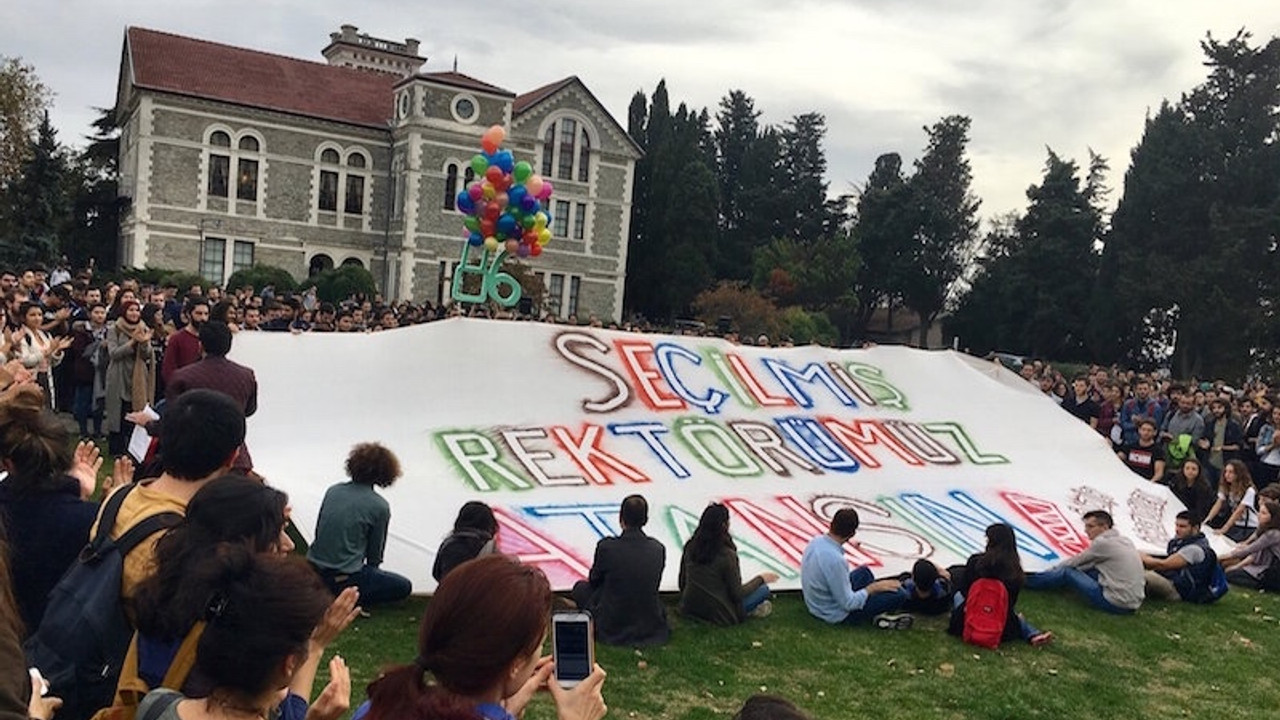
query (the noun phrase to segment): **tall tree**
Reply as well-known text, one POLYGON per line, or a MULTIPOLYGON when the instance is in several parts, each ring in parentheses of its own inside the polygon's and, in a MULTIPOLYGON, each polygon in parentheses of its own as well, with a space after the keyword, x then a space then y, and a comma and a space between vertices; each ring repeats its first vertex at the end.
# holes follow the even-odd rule
POLYGON ((113 109, 98 108, 98 116, 93 123, 94 131, 87 146, 74 158, 69 175, 71 182, 70 193, 74 221, 63 241, 61 250, 77 267, 84 266, 91 257, 100 267, 113 268, 117 265, 120 214, 127 209, 127 200, 118 196, 119 127, 113 109))
POLYGON ((68 178, 68 165, 64 150, 57 142, 56 134, 46 113, 39 124, 37 138, 17 176, 4 190, 3 205, 0 209, 4 233, 12 242, 0 246, 0 264, 16 267, 35 261, 48 262, 55 257, 60 237, 68 230, 71 213, 67 192, 68 178))
POLYGON ((1135 148, 1105 252, 1097 306, 1108 302, 1116 307, 1113 323, 1100 335, 1133 357, 1142 354, 1134 341, 1170 345, 1176 375, 1227 376, 1245 373, 1261 341, 1274 342, 1275 322, 1270 291, 1277 266, 1275 239, 1280 222, 1280 150, 1274 141, 1280 130, 1280 38, 1257 47, 1243 30, 1225 42, 1209 37, 1201 43, 1210 70, 1206 81, 1148 120, 1141 143, 1135 148))
POLYGON ((943 310, 972 248, 978 228, 977 212, 980 202, 971 191, 972 174, 966 155, 970 118, 962 116, 948 116, 926 130, 929 139, 925 152, 916 162, 910 185, 917 207, 918 219, 911 247, 912 271, 903 281, 903 303, 918 315, 920 322, 919 345, 925 346, 929 327, 943 310))
POLYGON ((0 190, 9 185, 30 157, 35 131, 51 99, 51 93, 40 81, 31 65, 25 64, 18 58, 0 56, 0 190))
POLYGON ((904 279, 909 270, 910 256, 917 221, 912 190, 903 175, 901 155, 887 152, 876 159, 874 168, 857 199, 855 233, 862 262, 854 284, 857 307, 855 315, 851 318, 849 330, 853 338, 862 339, 875 309, 900 300, 904 279))
POLYGON ((794 116, 781 132, 781 149, 780 162, 783 183, 777 189, 785 203, 783 216, 779 218, 783 225, 781 229, 784 236, 803 241, 812 241, 835 230, 832 224, 834 219, 827 201, 826 160, 822 145, 826 131, 825 117, 821 113, 811 112, 794 116))

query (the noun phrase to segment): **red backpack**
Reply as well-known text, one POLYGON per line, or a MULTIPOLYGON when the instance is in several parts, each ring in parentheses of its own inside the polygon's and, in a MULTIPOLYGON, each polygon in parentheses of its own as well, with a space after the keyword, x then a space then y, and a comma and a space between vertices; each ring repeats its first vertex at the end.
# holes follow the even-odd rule
POLYGON ((965 610, 962 640, 967 643, 991 649, 998 648, 1003 635, 1008 615, 1008 593, 1003 583, 996 579, 982 578, 973 583, 965 600, 965 610))

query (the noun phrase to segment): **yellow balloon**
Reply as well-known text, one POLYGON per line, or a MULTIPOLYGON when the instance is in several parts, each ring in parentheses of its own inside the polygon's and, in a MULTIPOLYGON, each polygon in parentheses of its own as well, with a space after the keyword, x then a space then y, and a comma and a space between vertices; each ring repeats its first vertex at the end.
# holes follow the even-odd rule
POLYGON ((545 245, 550 242, 552 236, 552 232, 548 229, 544 228, 539 231, 538 241, 540 245, 545 245))
POLYGON ((482 198, 487 201, 495 199, 497 192, 493 185, 486 182, 482 188, 482 198))
POLYGON ((498 240, 494 237, 490 236, 484 240, 484 246, 487 251, 493 252, 499 250, 499 244, 498 240))

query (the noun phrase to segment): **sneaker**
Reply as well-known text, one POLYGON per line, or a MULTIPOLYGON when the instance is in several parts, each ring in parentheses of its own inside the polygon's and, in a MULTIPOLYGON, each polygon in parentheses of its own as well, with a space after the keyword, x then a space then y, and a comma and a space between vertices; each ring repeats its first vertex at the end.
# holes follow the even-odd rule
POLYGON ((874 618, 875 628, 887 630, 904 630, 909 629, 913 626, 914 619, 912 615, 905 613, 882 613, 874 618))
POLYGON ((773 606, 770 600, 766 599, 759 605, 749 613, 749 617, 756 618, 764 618, 769 616, 772 612, 773 606))

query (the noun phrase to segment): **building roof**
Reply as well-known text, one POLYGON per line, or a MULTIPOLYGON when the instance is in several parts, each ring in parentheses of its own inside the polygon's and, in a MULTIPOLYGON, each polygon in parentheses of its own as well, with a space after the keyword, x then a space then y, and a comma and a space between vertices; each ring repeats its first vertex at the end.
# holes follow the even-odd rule
POLYGON ((513 92, 497 86, 489 84, 470 76, 454 71, 443 71, 439 72, 420 73, 414 77, 455 87, 511 97, 516 96, 513 92))
POLYGON ((130 26, 126 32, 126 52, 132 71, 132 83, 140 88, 376 128, 385 128, 393 111, 393 87, 399 79, 394 76, 298 59, 130 26))
POLYGON ((576 76, 571 76, 564 79, 550 83, 529 92, 517 96, 513 102, 512 110, 513 115, 517 115, 532 107, 567 86, 579 80, 576 76))

